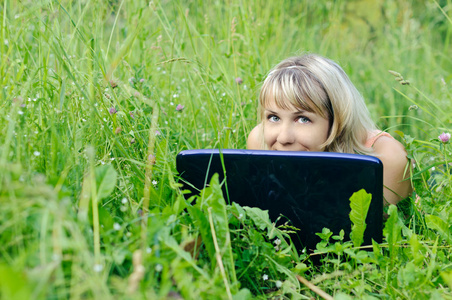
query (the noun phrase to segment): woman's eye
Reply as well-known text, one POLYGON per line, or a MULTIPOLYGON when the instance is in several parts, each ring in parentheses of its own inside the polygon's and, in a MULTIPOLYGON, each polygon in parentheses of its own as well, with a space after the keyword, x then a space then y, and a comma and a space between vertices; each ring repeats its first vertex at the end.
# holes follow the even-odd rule
POLYGON ((268 118, 269 121, 272 122, 277 122, 279 121, 279 117, 278 117, 274 115, 269 115, 268 118))
POLYGON ((306 117, 301 116, 298 118, 298 122, 301 123, 305 124, 303 123, 309 123, 311 120, 310 119, 306 117))

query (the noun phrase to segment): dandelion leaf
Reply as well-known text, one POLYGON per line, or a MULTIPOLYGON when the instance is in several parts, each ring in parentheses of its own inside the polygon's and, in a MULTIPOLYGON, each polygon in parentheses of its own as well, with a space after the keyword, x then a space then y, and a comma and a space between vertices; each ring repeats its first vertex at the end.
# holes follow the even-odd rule
POLYGON ((199 231, 208 254, 211 261, 215 261, 215 250, 214 245, 212 241, 210 229, 208 220, 206 216, 198 207, 192 206, 188 206, 187 209, 189 213, 194 225, 199 231))
POLYGON ((262 210, 258 208, 254 207, 243 207, 246 211, 248 216, 252 219, 255 225, 261 230, 265 230, 265 229, 269 230, 272 226, 272 222, 270 221, 269 214, 267 210, 262 210))
POLYGON ((363 189, 359 191, 354 193, 350 198, 350 203, 351 211, 349 216, 351 221, 353 225, 351 230, 350 237, 355 247, 359 247, 363 242, 364 233, 366 228, 366 224, 365 222, 370 204, 371 203, 372 195, 368 193, 363 189))
POLYGON ((219 180, 218 174, 214 174, 211 179, 209 186, 204 189, 197 201, 196 206, 202 211, 205 216, 204 218, 198 215, 199 220, 204 219, 202 227, 200 229, 203 239, 208 249, 210 258, 213 263, 216 259, 215 243, 217 243, 224 266, 229 276, 229 280, 232 282, 236 282, 236 277, 232 251, 230 234, 229 229, 228 215, 226 210, 226 206, 219 180), (212 227, 214 229, 215 233, 211 230, 212 227), (215 236, 216 240, 213 240, 215 236))
POLYGON ((393 267, 395 262, 394 261, 397 256, 399 248, 397 244, 401 239, 401 235, 402 223, 399 219, 397 210, 397 206, 391 204, 388 211, 389 217, 386 222, 383 230, 383 234, 385 237, 388 244, 389 254, 390 252, 391 267, 393 267))

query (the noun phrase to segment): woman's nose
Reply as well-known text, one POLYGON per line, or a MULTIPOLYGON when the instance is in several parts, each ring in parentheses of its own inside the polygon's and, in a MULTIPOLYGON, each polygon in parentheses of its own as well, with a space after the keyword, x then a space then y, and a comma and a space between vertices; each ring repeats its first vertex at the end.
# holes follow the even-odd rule
POLYGON ((283 125, 285 126, 281 126, 277 139, 277 142, 283 145, 287 144, 291 144, 295 142, 295 137, 292 126, 288 125, 283 125))

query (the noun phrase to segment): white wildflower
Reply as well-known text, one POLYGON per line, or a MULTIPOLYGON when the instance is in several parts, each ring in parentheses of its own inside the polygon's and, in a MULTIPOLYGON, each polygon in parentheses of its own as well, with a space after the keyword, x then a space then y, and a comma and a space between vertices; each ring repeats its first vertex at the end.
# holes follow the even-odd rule
POLYGON ((118 223, 114 223, 113 228, 115 229, 113 230, 119 231, 121 229, 121 225, 118 223))
POLYGON ((155 267, 155 271, 157 272, 161 272, 163 270, 163 266, 161 264, 157 264, 155 267))
POLYGON ((99 271, 100 273, 103 269, 103 265, 101 264, 96 264, 93 266, 93 270, 98 273, 99 271))

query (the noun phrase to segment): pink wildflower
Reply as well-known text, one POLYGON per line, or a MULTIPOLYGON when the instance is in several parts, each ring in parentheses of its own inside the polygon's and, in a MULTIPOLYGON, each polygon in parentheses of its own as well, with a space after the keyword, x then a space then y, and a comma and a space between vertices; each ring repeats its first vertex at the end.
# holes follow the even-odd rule
POLYGON ((236 84, 241 85, 243 83, 243 79, 239 77, 238 76, 235 80, 236 84))
POLYGON ((112 115, 117 113, 117 111, 115 107, 111 107, 109 110, 109 113, 112 114, 112 115))
POLYGON ((156 161, 156 159, 155 155, 151 154, 148 156, 148 161, 151 165, 155 165, 156 161))
POLYGON ((112 86, 112 89, 116 88, 118 86, 116 82, 112 80, 110 80, 110 83, 109 81, 111 88, 112 86))
POLYGON ((184 105, 178 104, 176 107, 176 111, 180 111, 184 109, 184 105))
POLYGON ((448 143, 451 137, 451 134, 450 133, 446 133, 444 132, 438 136, 438 139, 443 143, 448 143))

